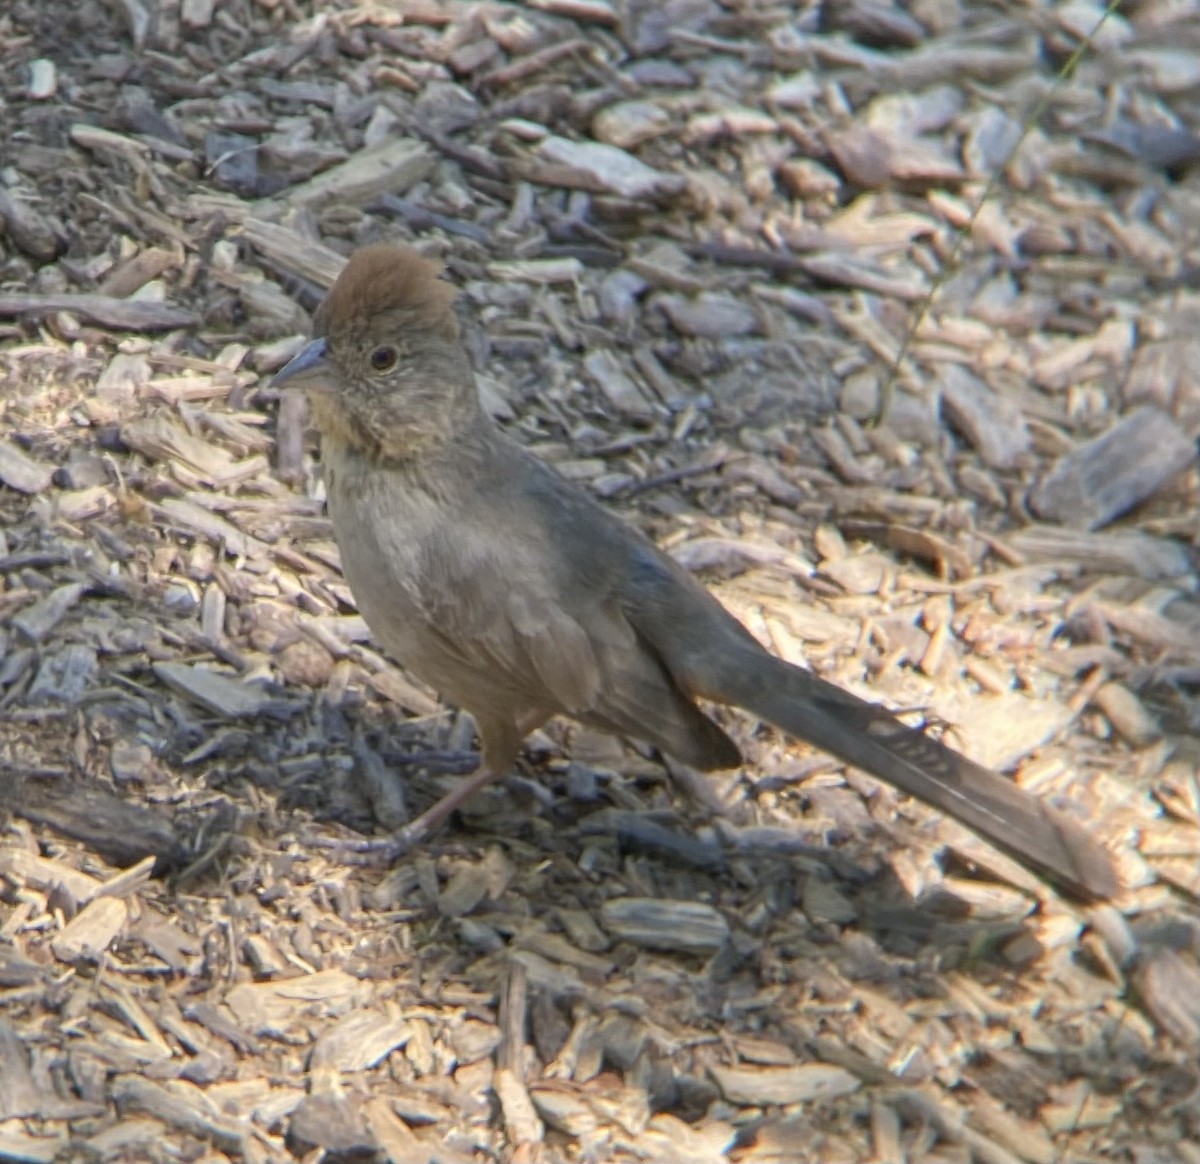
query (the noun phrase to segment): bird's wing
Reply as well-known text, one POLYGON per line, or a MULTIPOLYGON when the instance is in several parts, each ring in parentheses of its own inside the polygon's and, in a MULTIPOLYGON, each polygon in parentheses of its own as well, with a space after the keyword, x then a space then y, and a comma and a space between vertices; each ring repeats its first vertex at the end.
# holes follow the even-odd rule
POLYGON ((583 722, 650 742, 678 759, 705 768, 731 766, 741 760, 736 746, 682 691, 650 642, 631 625, 624 601, 631 549, 642 540, 591 503, 541 506, 537 494, 511 498, 510 519, 522 521, 520 538, 495 537, 495 501, 460 513, 453 529, 426 544, 424 619, 440 638, 440 649, 456 671, 457 687, 442 678, 439 684, 448 696, 470 708, 481 683, 498 697, 506 687, 514 703, 567 714, 583 722))

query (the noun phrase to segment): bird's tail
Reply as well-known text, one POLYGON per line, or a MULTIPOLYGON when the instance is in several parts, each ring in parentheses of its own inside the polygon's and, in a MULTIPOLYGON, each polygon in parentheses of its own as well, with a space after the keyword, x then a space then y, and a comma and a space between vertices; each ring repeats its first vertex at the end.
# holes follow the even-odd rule
POLYGON ((722 666, 718 691, 695 690, 697 694, 736 705, 951 816, 1006 853, 1074 896, 1094 900, 1113 896, 1120 888, 1111 854, 1075 821, 1001 776, 968 759, 919 730, 906 725, 881 706, 868 703, 802 669, 756 650, 742 665, 722 666))

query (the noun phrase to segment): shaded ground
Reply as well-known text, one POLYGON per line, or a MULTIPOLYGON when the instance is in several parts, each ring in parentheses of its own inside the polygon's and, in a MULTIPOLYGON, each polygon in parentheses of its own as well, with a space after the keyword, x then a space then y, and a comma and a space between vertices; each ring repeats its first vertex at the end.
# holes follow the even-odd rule
POLYGON ((838 4, 825 12, 691 0, 615 9, 601 0, 506 4, 90 3, 77 8, 14 0, 0 17, 0 367, 0 804, 0 1155, 7 1159, 790 1160, 1196 1160, 1197 1150, 1200 610, 1196 604, 1196 175, 1200 21, 1182 5, 1143 3, 1112 19, 1009 163, 1022 124, 1100 11, 1093 5, 838 4), (410 239, 448 263, 489 407, 528 444, 649 531, 695 570, 779 653, 946 726, 956 743, 1086 818, 1120 857, 1129 892, 1112 908, 1080 913, 965 834, 868 779, 730 716, 753 764, 722 779, 670 781, 656 758, 563 724, 532 741, 523 769, 412 860, 389 872, 345 866, 323 845, 397 823, 470 765, 471 727, 374 651, 340 575, 302 414, 279 409, 266 381, 297 347, 342 255, 376 238, 410 239), (885 423, 873 426, 890 360, 965 230, 965 244, 904 359, 885 423))

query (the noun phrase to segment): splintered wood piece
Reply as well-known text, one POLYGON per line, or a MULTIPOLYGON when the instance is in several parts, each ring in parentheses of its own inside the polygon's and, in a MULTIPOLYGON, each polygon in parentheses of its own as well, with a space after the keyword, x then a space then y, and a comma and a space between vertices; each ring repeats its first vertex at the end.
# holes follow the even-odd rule
POLYGON ((162 662, 153 664, 153 671, 167 686, 191 699, 213 713, 226 718, 253 717, 261 713, 271 702, 271 697, 256 688, 206 669, 179 663, 162 662))
POLYGON ((332 1013, 340 1013, 363 1004, 371 993, 370 984, 359 980, 342 970, 330 970, 285 980, 252 984, 241 984, 230 991, 225 1001, 241 1024, 258 1034, 277 1031, 303 1021, 316 1009, 332 1013))
POLYGON ((686 184, 684 178, 656 170, 632 155, 613 146, 595 142, 580 142, 551 135, 542 140, 538 147, 537 158, 544 166, 542 180, 555 184, 617 195, 634 200, 656 198, 680 193, 686 184))
POLYGON ((1133 411, 1107 432, 1087 442, 1062 458, 1032 492, 1029 505, 1042 517, 1078 528, 1093 530, 1115 519, 1154 495, 1178 473, 1196 461, 1196 445, 1174 418, 1153 406, 1144 406, 1133 411))
POLYGON ((941 385, 942 406, 950 421, 979 453, 985 464, 998 470, 1014 467, 1032 448, 1032 439, 1019 405, 1014 401, 993 390, 983 381, 959 365, 950 364, 942 370, 941 385))
POLYGON ((238 556, 248 555, 259 557, 270 554, 270 547, 263 541, 243 532, 226 519, 185 499, 168 497, 156 508, 167 526, 176 526, 192 534, 208 540, 217 545, 223 545, 229 553, 238 556))
POLYGON ((10 293, 0 295, 0 317, 35 315, 39 316, 61 311, 76 314, 100 326, 117 330, 140 331, 158 331, 197 326, 201 321, 199 316, 194 312, 151 301, 124 299, 93 293, 60 293, 56 294, 10 293))
POLYGON ((153 460, 181 460, 212 484, 221 484, 230 478, 235 461, 231 453, 225 448, 196 437, 166 415, 158 413, 124 425, 121 434, 126 444, 153 460))
POLYGON ((200 1088, 185 1084, 180 1080, 169 1087, 138 1075, 122 1075, 114 1080, 109 1094, 124 1118, 128 1112, 140 1112, 152 1116, 167 1126, 212 1143, 217 1149, 240 1156, 243 1152, 243 1140, 248 1133, 236 1125, 221 1119, 219 1109, 200 1088))
POLYGON ((729 938, 729 926, 725 919, 716 909, 701 902, 670 901, 647 898, 625 897, 606 901, 601 909, 601 923, 614 937, 650 948, 702 952, 719 949, 729 938))
POLYGON ((493 1077, 493 1086, 500 1102, 510 1142, 514 1144, 539 1143, 544 1139, 544 1125, 538 1117, 536 1108, 524 1083, 516 1073, 502 1066, 496 1070, 493 1077))
POLYGON ((626 371, 618 357, 608 350, 599 349, 588 354, 584 361, 584 367, 605 397, 618 412, 633 419, 650 420, 653 416, 653 410, 645 395, 626 371))
MULTIPOLYGON (((104 883, 99 880, 58 861, 38 856, 18 848, 6 846, 0 849, 0 872, 18 884, 31 886, 40 890, 48 890, 61 885, 76 904, 86 903, 96 895, 104 883)), ((6 800, 12 799, 11 791, 5 787, 6 800)))
POLYGON ((1032 562, 1078 562, 1091 574, 1125 574, 1153 581, 1187 577, 1193 570, 1191 557, 1186 548, 1175 540, 1156 536, 1140 530, 1118 529, 1100 532, 1034 525, 1008 535, 1003 541, 1023 559, 1032 562))
POLYGON ((92 899, 51 942, 51 949, 61 962, 96 961, 121 931, 128 917, 128 907, 123 899, 109 896, 92 899))
POLYGON ((247 241, 275 267, 307 280, 323 290, 331 286, 346 263, 345 256, 317 241, 303 236, 290 228, 255 217, 249 217, 242 223, 242 232, 247 241))
POLYGON ((34 643, 41 642, 79 601, 88 589, 84 583, 68 583, 53 590, 44 597, 12 617, 11 624, 34 643))
POLYGON ((709 1071, 728 1101, 756 1105, 800 1103, 850 1094, 861 1088, 861 1081, 850 1072, 840 1067, 821 1063, 811 1063, 788 1067, 756 1067, 740 1068, 711 1065, 709 1071))
MULTIPOLYGON (((435 157, 429 146, 416 139, 397 139, 373 148, 361 150, 346 161, 285 192, 278 201, 290 206, 318 207, 327 204, 362 205, 382 195, 402 193, 427 176, 433 168, 435 157)), ((259 204, 260 209, 267 209, 277 200, 266 200, 259 204)))
POLYGON ((5 795, 13 813, 23 819, 47 826, 63 836, 76 840, 111 863, 131 867, 102 884, 83 892, 83 874, 64 871, 68 887, 78 900, 86 900, 95 895, 126 896, 142 885, 159 863, 174 865, 181 856, 180 840, 159 812, 132 799, 125 799, 97 784, 65 790, 31 781, 5 795))
POLYGON ((378 1065, 394 1050, 403 1047, 411 1036, 411 1024, 405 1019, 388 1016, 372 1008, 353 1011, 340 1019, 321 1034, 312 1050, 311 1067, 331 1067, 346 1073, 364 1072, 378 1065))
POLYGON ((53 475, 53 468, 35 460, 9 441, 0 439, 0 481, 9 487, 23 493, 32 494, 40 493, 50 486, 53 475))

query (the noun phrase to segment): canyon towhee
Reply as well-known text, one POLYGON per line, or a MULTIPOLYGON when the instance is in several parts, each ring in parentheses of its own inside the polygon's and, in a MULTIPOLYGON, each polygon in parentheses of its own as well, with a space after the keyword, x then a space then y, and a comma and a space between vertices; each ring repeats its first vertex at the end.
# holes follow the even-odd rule
POLYGON ((525 736, 556 714, 650 743, 681 762, 705 770, 735 766, 741 759, 737 745, 696 705, 697 698, 740 707, 944 812, 1068 892, 1088 899, 1110 896, 1118 887, 1110 855, 1068 816, 876 706, 768 653, 697 580, 650 542, 502 433, 483 411, 453 309, 454 289, 439 278, 439 266, 407 248, 377 244, 354 253, 316 314, 316 338, 276 375, 274 384, 307 388, 320 443, 330 512, 348 584, 372 633, 398 662, 474 716, 482 746, 481 768, 381 848, 393 854, 426 836, 475 790, 511 769, 525 736))

